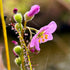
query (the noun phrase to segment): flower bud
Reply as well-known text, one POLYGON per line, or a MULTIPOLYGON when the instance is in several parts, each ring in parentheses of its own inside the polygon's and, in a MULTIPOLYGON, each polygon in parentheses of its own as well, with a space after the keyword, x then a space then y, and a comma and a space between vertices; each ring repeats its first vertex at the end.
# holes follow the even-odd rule
POLYGON ((21 14, 22 13, 16 13, 14 16, 14 18, 17 23, 21 23, 22 22, 22 18, 23 18, 21 14))
POLYGON ((28 13, 27 11, 24 15, 24 19, 25 21, 29 21, 33 19, 34 18, 34 14, 33 16, 29 16, 27 15, 28 13))
POLYGON ((13 40, 12 43, 15 43, 13 44, 18 45, 18 42, 17 42, 13 40))
POLYGON ((21 46, 18 45, 14 47, 13 51, 18 55, 20 55, 21 51, 21 46))
POLYGON ((14 8, 13 11, 14 14, 16 14, 18 10, 17 8, 14 8))
POLYGON ((23 27, 23 25, 18 23, 15 24, 15 29, 18 31, 22 31, 23 27))
POLYGON ((15 63, 20 66, 21 64, 21 58, 19 57, 15 59, 15 63))
POLYGON ((40 9, 40 6, 38 5, 33 5, 27 15, 30 17, 38 13, 39 13, 40 9))
POLYGON ((29 21, 33 19, 35 14, 37 14, 40 10, 40 6, 38 5, 33 5, 30 10, 31 11, 26 12, 24 15, 24 19, 25 21, 29 21))

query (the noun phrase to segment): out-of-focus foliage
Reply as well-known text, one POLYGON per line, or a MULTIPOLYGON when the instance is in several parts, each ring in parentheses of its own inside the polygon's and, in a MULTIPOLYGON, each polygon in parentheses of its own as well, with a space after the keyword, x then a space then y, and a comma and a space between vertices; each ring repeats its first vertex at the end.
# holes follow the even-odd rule
POLYGON ((12 10, 15 8, 18 8, 19 10, 19 12, 23 13, 29 9, 27 8, 31 6, 30 5, 31 0, 4 0, 4 4, 2 5, 4 5, 5 13, 8 14, 8 12, 10 16, 12 14, 12 10))
POLYGON ((70 2, 70 0, 65 0, 66 2, 70 2))

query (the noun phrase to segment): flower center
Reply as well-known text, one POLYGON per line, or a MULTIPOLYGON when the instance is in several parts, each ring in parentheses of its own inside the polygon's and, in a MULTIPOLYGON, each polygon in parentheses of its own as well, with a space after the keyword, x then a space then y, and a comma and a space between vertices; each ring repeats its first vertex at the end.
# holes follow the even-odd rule
POLYGON ((48 35, 46 33, 45 38, 46 40, 48 36, 48 35))
POLYGON ((41 41, 44 42, 46 38, 47 39, 48 39, 48 35, 46 34, 43 36, 42 34, 41 37, 39 38, 42 38, 38 40, 39 44, 41 41))
POLYGON ((44 32, 42 32, 38 34, 38 37, 41 37, 42 36, 44 32))

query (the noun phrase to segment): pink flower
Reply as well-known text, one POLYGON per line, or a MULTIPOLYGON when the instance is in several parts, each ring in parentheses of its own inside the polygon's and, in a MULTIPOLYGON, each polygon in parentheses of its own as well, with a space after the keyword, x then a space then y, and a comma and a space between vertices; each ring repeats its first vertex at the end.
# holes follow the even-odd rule
POLYGON ((52 33, 55 32, 56 28, 57 28, 57 24, 53 21, 51 22, 47 25, 43 27, 39 30, 37 34, 35 34, 35 35, 32 39, 30 43, 30 44, 29 48, 31 52, 40 51, 39 43, 44 43, 48 41, 53 40, 53 38, 52 33))
POLYGON ((33 5, 27 15, 28 16, 30 17, 35 15, 36 14, 40 11, 40 6, 38 5, 33 5))
POLYGON ((12 43, 15 43, 13 44, 18 45, 18 42, 17 42, 13 40, 12 43))

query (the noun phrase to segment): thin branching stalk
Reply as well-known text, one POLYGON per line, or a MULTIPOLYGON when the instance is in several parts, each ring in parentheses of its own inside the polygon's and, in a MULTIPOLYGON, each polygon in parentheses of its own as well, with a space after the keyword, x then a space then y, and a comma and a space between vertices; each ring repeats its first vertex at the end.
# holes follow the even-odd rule
POLYGON ((24 62, 24 58, 23 47, 24 46, 26 51, 29 64, 30 68, 30 70, 32 70, 32 66, 31 63, 30 58, 27 47, 26 46, 25 42, 22 36, 21 35, 20 31, 19 34, 20 38, 19 38, 22 49, 21 52, 21 57, 22 65, 22 69, 25 70, 24 62))
POLYGON ((29 26, 30 29, 35 31, 38 32, 38 30, 34 28, 30 27, 29 26))
MULTIPOLYGON (((23 39, 22 35, 21 37, 23 41, 24 45, 26 51, 29 64, 30 70, 32 70, 32 67, 29 54, 28 51, 28 49, 24 40, 23 39)), ((26 20, 24 23, 24 29, 26 29, 26 20)))
POLYGON ((22 37, 21 37, 23 41, 24 45, 27 55, 29 63, 30 69, 31 70, 32 70, 32 66, 31 63, 30 58, 27 47, 22 37))
POLYGON ((27 28, 29 29, 30 35, 30 41, 32 38, 32 33, 30 28, 28 26, 27 28))
POLYGON ((22 67, 21 65, 22 68, 21 69, 25 70, 24 61, 24 55, 23 48, 23 44, 21 36, 21 33, 19 31, 19 35, 20 37, 19 38, 22 50, 21 48, 21 56, 20 54, 21 59, 22 67))

